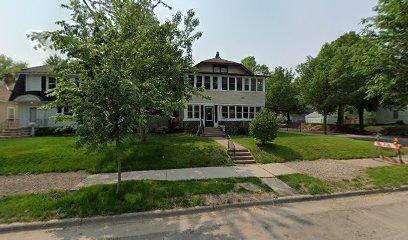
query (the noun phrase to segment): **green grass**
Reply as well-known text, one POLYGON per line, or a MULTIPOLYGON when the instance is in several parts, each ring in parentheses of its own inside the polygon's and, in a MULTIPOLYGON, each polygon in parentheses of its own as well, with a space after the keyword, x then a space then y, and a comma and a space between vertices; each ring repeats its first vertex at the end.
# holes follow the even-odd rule
POLYGON ((297 191, 302 194, 309 194, 313 195, 320 194, 331 193, 332 191, 329 185, 321 180, 307 175, 299 174, 291 174, 289 175, 283 175, 278 177, 278 178, 297 191))
MULTIPOLYGON (((116 167, 115 156, 114 152, 111 148, 104 151, 94 152, 88 152, 82 149, 75 149, 75 137, 35 137, 31 138, 27 138, 0 140, 0 175, 6 175, 26 173, 65 172, 70 171, 85 170, 91 173, 104 172, 116 172, 116 167)), ((214 166, 227 165, 231 164, 225 152, 219 144, 209 139, 201 138, 186 134, 153 134, 148 136, 148 141, 142 144, 137 138, 127 142, 127 149, 125 153, 125 159, 122 165, 124 171, 180 168, 214 166)))
POLYGON ((248 148, 259 163, 284 162, 298 160, 312 160, 329 158, 330 159, 348 159, 374 157, 379 156, 379 151, 373 146, 373 142, 352 139, 341 137, 320 135, 316 134, 307 134, 283 132, 279 132, 277 138, 271 143, 264 145, 262 145, 252 137, 244 136, 238 136, 234 138, 235 141, 248 148))
POLYGON ((370 168, 366 170, 366 173, 370 181, 374 188, 395 187, 403 186, 404 185, 408 185, 408 166, 384 166, 386 167, 382 167, 370 168))
POLYGON ((99 215, 108 215, 132 212, 160 209, 169 209, 179 207, 191 207, 205 204, 203 194, 211 194, 218 195, 227 193, 232 191, 239 192, 235 184, 244 182, 254 184, 258 186, 266 192, 271 192, 270 188, 264 184, 257 178, 229 178, 227 179, 197 180, 181 181, 127 181, 122 184, 123 195, 120 199, 116 198, 115 189, 116 185, 101 185, 83 188, 73 192, 52 192, 44 194, 35 194, 5 197, 0 200, 0 222, 5 223, 20 221, 27 221, 56 219, 74 217, 87 217, 99 215))

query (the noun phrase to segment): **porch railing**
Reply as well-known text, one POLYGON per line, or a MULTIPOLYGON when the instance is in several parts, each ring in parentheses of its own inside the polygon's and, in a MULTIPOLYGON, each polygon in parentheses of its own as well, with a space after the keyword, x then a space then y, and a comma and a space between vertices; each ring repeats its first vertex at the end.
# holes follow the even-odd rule
POLYGON ((228 144, 228 151, 232 153, 232 156, 235 156, 236 154, 236 147, 233 141, 232 142, 232 138, 228 135, 227 134, 228 144))

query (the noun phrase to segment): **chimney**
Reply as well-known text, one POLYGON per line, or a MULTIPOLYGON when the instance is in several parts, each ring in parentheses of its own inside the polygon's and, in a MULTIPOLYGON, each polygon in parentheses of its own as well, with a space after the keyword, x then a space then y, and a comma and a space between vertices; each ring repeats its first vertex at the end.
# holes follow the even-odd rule
POLYGON ((218 51, 217 50, 215 58, 220 59, 220 55, 218 51))

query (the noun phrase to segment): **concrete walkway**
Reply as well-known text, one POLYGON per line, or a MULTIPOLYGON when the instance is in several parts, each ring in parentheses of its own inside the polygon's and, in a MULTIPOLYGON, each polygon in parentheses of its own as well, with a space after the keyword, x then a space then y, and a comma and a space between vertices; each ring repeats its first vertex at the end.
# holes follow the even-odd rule
MULTIPOLYGON (((192 168, 161 170, 140 171, 126 172, 122 173, 122 181, 131 180, 158 180, 175 181, 182 180, 205 179, 225 178, 234 177, 248 177, 271 178, 282 175, 297 173, 298 171, 278 163, 274 163, 272 164, 263 164, 265 165, 257 164, 245 165, 226 167, 214 167, 192 168)), ((104 173, 102 174, 95 174, 89 176, 76 186, 76 188, 101 184, 111 184, 116 182, 117 178, 117 173, 104 173)))

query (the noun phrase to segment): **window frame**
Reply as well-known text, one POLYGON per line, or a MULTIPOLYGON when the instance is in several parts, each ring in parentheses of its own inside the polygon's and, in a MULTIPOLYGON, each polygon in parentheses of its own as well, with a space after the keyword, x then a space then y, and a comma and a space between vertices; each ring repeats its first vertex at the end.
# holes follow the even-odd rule
POLYGON ((251 87, 250 78, 245 78, 244 81, 244 91, 250 91, 251 88, 249 87, 251 87))
POLYGON ((207 90, 211 90, 211 76, 204 76, 204 82, 203 80, 204 89, 207 90), (208 81, 208 86, 207 83, 207 79, 208 81))
POLYGON ((250 81, 251 79, 250 84, 250 91, 257 91, 257 79, 255 78, 251 78, 250 81))
POLYGON ((214 90, 218 90, 218 76, 212 76, 212 89, 214 90))
POLYGON ((228 86, 229 88, 228 82, 229 84, 228 79, 228 77, 222 77, 221 80, 221 88, 223 91, 227 91, 229 90, 228 86), (224 89, 224 79, 226 82, 225 83, 226 89, 224 89))
POLYGON ((199 75, 197 76, 196 77, 195 85, 197 85, 194 87, 198 88, 203 87, 203 77, 200 75, 199 75), (200 86, 198 86, 199 84, 198 83, 200 82, 200 86))
POLYGON ((56 88, 57 85, 57 81, 55 77, 48 77, 47 80, 47 90, 48 90, 56 88), (50 87, 51 84, 54 86, 52 87, 50 87), (52 79, 53 81, 53 82, 52 84, 51 81, 52 79))
POLYGON ((263 79, 257 79, 257 83, 256 90, 260 92, 263 92, 264 90, 264 83, 263 79))
POLYGON ((228 80, 228 90, 231 91, 235 91, 236 89, 236 78, 234 77, 229 77, 228 80), (233 83, 233 85, 230 84, 233 83), (232 85, 232 89, 231 87, 232 85))

